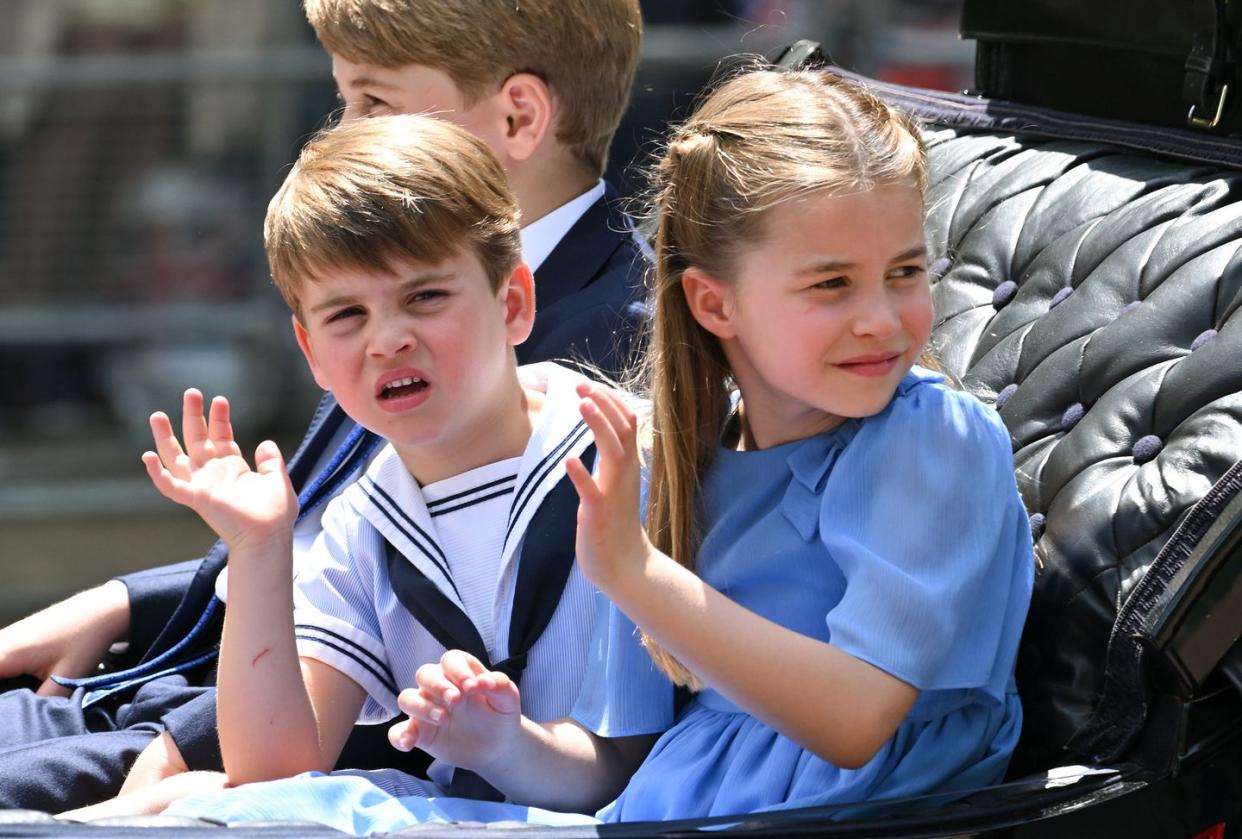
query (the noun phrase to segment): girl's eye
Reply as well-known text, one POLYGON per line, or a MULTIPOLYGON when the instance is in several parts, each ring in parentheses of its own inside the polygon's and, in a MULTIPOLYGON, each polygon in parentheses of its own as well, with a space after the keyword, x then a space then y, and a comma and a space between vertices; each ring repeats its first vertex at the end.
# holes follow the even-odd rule
POLYGON ((909 265, 907 266, 901 266, 893 270, 890 276, 896 279, 902 280, 919 278, 926 272, 922 265, 909 265))

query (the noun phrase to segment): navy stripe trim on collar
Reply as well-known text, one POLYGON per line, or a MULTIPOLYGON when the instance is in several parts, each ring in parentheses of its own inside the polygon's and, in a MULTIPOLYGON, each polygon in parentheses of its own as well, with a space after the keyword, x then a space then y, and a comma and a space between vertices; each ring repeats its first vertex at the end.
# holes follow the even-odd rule
POLYGON ((493 499, 505 495, 512 494, 514 491, 512 487, 507 487, 490 494, 473 498, 454 506, 435 510, 430 513, 432 518, 473 506, 493 499))
POLYGON ((361 480, 358 484, 361 490, 398 531, 432 562, 448 582, 460 600, 461 596, 449 571, 447 559, 440 548, 396 503, 390 496, 372 480, 367 479, 365 485, 361 480), (412 533, 403 526, 398 516, 412 527, 416 533, 412 533), (386 504, 368 490, 369 485, 388 503, 386 504), (430 544, 435 549, 433 553, 422 540, 430 544), (421 535, 422 541, 414 534, 421 535))
POLYGON ((506 534, 506 542, 510 536, 517 521, 533 496, 538 487, 556 465, 564 459, 566 452, 590 432, 584 421, 580 420, 566 437, 547 455, 536 466, 518 491, 511 514, 506 534))
POLYGON ((447 503, 505 483, 516 483, 517 474, 507 476, 497 479, 431 502, 427 502, 426 506, 429 512, 434 508, 447 503))

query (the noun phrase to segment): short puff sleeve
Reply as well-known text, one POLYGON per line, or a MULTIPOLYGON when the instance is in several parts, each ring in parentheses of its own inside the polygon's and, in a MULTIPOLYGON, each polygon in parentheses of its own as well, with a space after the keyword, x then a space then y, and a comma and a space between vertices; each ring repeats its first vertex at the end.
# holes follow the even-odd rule
POLYGON ((829 473, 820 508, 819 535, 846 579, 844 597, 826 616, 833 645, 924 691, 978 689, 1001 701, 1009 685, 1031 592, 1034 565, 1028 519, 1017 492, 1009 436, 996 414, 971 396, 928 379, 908 379, 884 412, 863 422, 829 473))
POLYGON ((385 647, 374 604, 374 576, 368 572, 374 565, 361 559, 378 551, 378 538, 367 522, 355 514, 344 497, 337 497, 324 510, 323 527, 299 569, 294 582, 294 619, 298 654, 324 663, 343 673, 362 687, 369 696, 359 722, 383 722, 397 714, 396 695, 398 691, 385 647))
POLYGON ((571 714, 574 720, 601 737, 622 737, 663 732, 672 726, 674 719, 674 688, 668 677, 657 668, 641 641, 639 631, 633 622, 602 594, 597 592, 595 624, 587 655, 586 669, 579 695, 571 714))

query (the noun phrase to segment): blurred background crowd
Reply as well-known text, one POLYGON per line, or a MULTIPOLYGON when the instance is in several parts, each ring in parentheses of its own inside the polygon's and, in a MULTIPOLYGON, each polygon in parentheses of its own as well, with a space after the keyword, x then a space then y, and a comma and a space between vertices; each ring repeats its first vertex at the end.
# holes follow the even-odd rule
MULTIPOLYGON (((160 499, 148 485, 138 458, 149 443, 145 417, 154 409, 175 409, 186 386, 229 395, 244 448, 272 436, 290 453, 318 396, 291 341, 287 311, 268 281, 261 240, 262 213, 303 138, 327 121, 337 104, 328 61, 292 0, 0 0, 0 417, 0 622, 122 571, 198 556, 212 536, 191 514, 160 499)), ((632 195, 642 185, 639 170, 669 120, 685 114, 695 95, 728 55, 772 53, 800 37, 824 43, 837 63, 874 77, 926 87, 962 90, 970 85, 974 46, 957 39, 959 0, 649 0, 642 4, 647 26, 633 104, 613 146, 609 175, 632 195)))

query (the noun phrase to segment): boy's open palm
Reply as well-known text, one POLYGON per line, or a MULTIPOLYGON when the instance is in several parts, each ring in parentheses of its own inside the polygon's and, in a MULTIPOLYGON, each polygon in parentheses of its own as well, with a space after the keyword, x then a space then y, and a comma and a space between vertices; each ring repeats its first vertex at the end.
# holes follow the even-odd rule
POLYGON ((637 437, 637 417, 617 392, 601 386, 584 384, 578 387, 581 414, 594 436, 597 450, 598 466, 594 477, 577 458, 566 461, 567 472, 580 497, 576 545, 577 560, 587 578, 606 593, 619 576, 639 570, 651 547, 640 521, 640 472, 637 437))
POLYGON ((440 663, 422 665, 415 676, 419 687, 405 690, 398 696, 398 706, 410 719, 391 727, 389 736, 394 747, 406 751, 416 747, 454 766, 481 771, 497 760, 503 760, 519 730, 521 719, 520 695, 517 685, 503 673, 487 670, 477 658, 460 650, 449 650, 442 657, 440 663))
POLYGON ((297 501, 279 451, 272 441, 261 442, 255 453, 255 469, 251 469, 233 438, 227 400, 220 396, 212 400, 209 417, 204 417, 203 396, 196 390, 186 390, 183 402, 182 436, 184 449, 174 433, 168 416, 160 411, 149 418, 156 450, 145 452, 142 458, 152 482, 163 495, 192 509, 234 550, 245 540, 285 532, 291 527, 297 511, 297 501))

